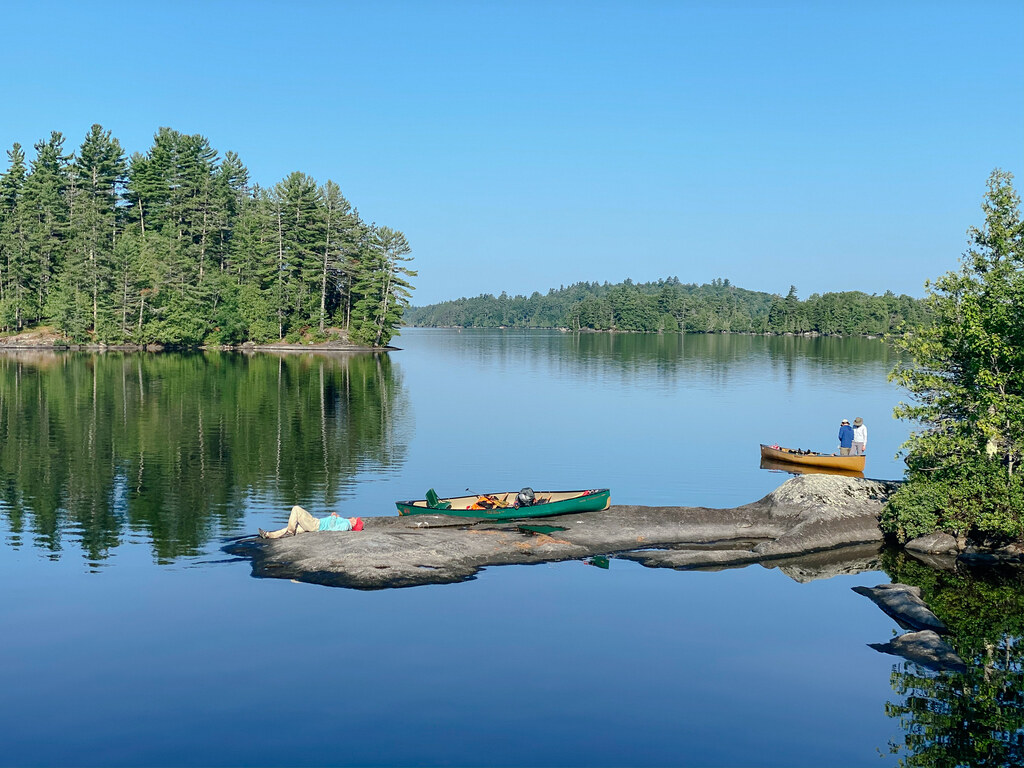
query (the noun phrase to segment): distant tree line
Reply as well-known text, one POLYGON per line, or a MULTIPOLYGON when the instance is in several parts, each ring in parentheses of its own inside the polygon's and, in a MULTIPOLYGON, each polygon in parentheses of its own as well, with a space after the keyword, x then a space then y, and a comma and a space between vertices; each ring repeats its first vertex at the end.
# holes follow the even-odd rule
POLYGON ((322 184, 297 171, 269 189, 250 183, 248 170, 233 151, 220 156, 205 137, 159 128, 148 151, 126 157, 119 141, 94 124, 76 153, 65 152, 63 134, 56 132, 35 144, 35 156, 30 163, 18 142, 7 153, 10 165, 0 178, 0 328, 11 333, 50 323, 74 341, 107 343, 222 344, 325 338, 331 327, 340 327, 357 344, 387 345, 410 296, 409 244, 402 232, 363 221, 333 180, 322 184))
POLYGON ((815 333, 848 335, 881 334, 899 330, 908 324, 922 324, 928 319, 925 303, 906 295, 870 295, 860 292, 814 294, 802 302, 793 286, 785 297, 737 288, 727 279, 717 279, 708 284, 681 283, 676 276, 647 283, 633 283, 630 279, 618 284, 582 282, 528 297, 489 294, 407 309, 403 322, 414 326, 455 327, 567 328, 573 330, 648 332, 704 332, 815 333))

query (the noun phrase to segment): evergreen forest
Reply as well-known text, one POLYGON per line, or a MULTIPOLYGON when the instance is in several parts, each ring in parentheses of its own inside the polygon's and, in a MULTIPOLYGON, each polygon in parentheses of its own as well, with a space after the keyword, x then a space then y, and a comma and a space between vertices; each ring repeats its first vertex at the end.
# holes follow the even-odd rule
POLYGON ((160 127, 148 151, 127 156, 112 132, 94 124, 76 151, 68 151, 59 131, 36 143, 31 162, 18 142, 8 151, 9 167, 0 177, 0 329, 10 334, 49 324, 73 342, 102 344, 231 345, 247 342, 318 341, 345 336, 355 344, 387 346, 411 295, 410 247, 403 232, 363 221, 335 182, 320 183, 298 171, 268 189, 251 182, 248 170, 236 153, 215 151, 207 138, 160 127))
POLYGON ((727 279, 716 279, 708 284, 681 283, 677 277, 637 284, 629 280, 616 284, 583 282, 547 291, 546 296, 535 291, 531 296, 485 295, 407 309, 402 322, 413 326, 458 327, 565 328, 575 331, 584 330, 640 332, 694 332, 815 333, 831 335, 875 335, 898 332, 906 326, 925 323, 928 318, 925 302, 906 295, 869 295, 861 292, 815 293, 801 301, 792 285, 786 297, 738 288, 727 279))

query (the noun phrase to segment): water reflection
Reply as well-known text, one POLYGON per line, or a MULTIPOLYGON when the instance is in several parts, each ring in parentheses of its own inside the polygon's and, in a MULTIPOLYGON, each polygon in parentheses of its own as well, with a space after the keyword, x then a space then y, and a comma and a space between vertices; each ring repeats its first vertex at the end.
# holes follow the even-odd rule
POLYGON ((861 478, 865 477, 864 473, 860 471, 837 468, 818 467, 810 465, 800 465, 761 457, 759 466, 761 469, 793 475, 814 474, 827 474, 861 478))
POLYGON ((753 334, 680 334, 572 333, 553 331, 466 329, 461 332, 415 329, 408 334, 427 335, 448 355, 462 358, 461 366, 474 370, 499 364, 505 370, 523 372, 542 370, 545 375, 558 375, 568 378, 583 374, 598 378, 613 376, 634 385, 674 384, 681 379, 699 379, 704 387, 709 381, 723 387, 736 377, 746 380, 753 370, 761 378, 781 376, 790 383, 800 375, 800 366, 809 366, 813 378, 892 370, 898 356, 891 346, 880 339, 825 337, 762 336, 753 334))
POLYGON ((884 554, 882 565, 893 581, 921 587, 923 599, 951 631, 946 639, 967 665, 966 673, 935 672, 908 661, 892 667, 891 688, 900 698, 885 705, 887 714, 898 720, 903 731, 903 743, 890 743, 891 754, 899 755, 903 766, 1018 766, 1024 764, 1024 575, 1019 568, 988 568, 971 570, 961 565, 948 569, 935 569, 898 551, 884 554))
POLYGON ((316 356, 243 355, 228 353, 167 354, 94 354, 36 353, 0 356, 0 426, 4 437, 0 460, 0 507, 9 522, 9 544, 19 547, 26 538, 55 558, 67 539, 76 541, 92 564, 103 560, 130 536, 148 538, 159 562, 199 553, 211 538, 238 523, 252 499, 285 506, 300 498, 333 503, 359 472, 384 470, 404 462, 406 438, 399 428, 406 408, 401 383, 387 355, 316 356))

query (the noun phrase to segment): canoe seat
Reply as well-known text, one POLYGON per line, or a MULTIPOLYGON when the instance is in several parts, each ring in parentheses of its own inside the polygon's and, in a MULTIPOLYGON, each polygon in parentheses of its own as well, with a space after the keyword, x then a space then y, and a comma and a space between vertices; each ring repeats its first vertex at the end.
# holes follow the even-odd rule
POLYGON ((428 507, 434 509, 451 509, 451 505, 448 501, 441 502, 436 491, 432 488, 427 491, 425 496, 428 507))

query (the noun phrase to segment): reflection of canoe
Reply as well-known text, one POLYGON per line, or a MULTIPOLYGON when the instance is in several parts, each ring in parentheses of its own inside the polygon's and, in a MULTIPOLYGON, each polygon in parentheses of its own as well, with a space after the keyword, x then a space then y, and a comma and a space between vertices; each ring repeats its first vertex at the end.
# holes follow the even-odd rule
POLYGON ((779 461, 762 457, 760 463, 760 468, 773 471, 780 471, 795 474, 832 474, 850 477, 864 478, 864 473, 860 471, 815 466, 792 463, 787 461, 779 461))
POLYGON ((766 459, 770 459, 794 464, 862 472, 865 465, 865 456, 840 456, 810 452, 802 453, 793 449, 777 448, 761 444, 761 456, 766 459))
POLYGON ((445 498, 439 498, 433 506, 426 500, 396 502, 400 515, 421 514, 440 514, 466 517, 499 519, 541 517, 553 515, 604 510, 610 505, 610 491, 605 489, 573 491, 536 491, 534 505, 515 507, 518 491, 513 491, 445 498), (492 503, 493 508, 485 508, 492 503))

